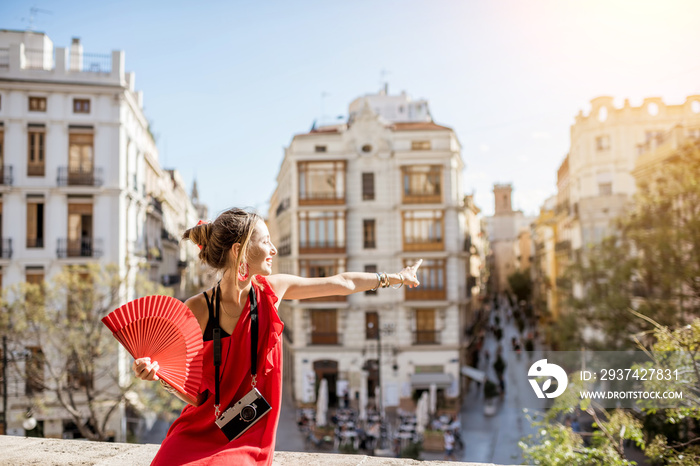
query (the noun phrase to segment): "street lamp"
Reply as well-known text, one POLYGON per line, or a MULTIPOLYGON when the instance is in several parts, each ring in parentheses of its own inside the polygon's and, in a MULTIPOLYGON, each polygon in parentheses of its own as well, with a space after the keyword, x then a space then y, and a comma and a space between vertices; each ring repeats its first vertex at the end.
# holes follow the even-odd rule
MULTIPOLYGON (((394 330, 394 324, 387 324, 382 328, 379 321, 379 313, 377 313, 377 367, 377 382, 379 389, 379 395, 377 398, 377 408, 383 419, 383 401, 384 393, 382 383, 381 371, 382 363, 382 346, 381 337, 382 333, 389 335, 393 334, 394 330)), ((374 323, 370 321, 367 325, 369 329, 374 329, 374 323)))

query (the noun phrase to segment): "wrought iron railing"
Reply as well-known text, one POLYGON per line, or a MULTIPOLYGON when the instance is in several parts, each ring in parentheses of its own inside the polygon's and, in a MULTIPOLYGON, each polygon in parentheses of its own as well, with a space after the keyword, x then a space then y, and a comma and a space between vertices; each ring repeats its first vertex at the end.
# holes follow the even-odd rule
POLYGON ((40 237, 27 237, 26 240, 26 247, 29 248, 43 248, 44 246, 44 239, 40 237))
POLYGON ((0 48, 0 68, 9 68, 9 48, 0 48))
POLYGON ((101 186, 103 182, 102 168, 97 168, 87 169, 80 167, 69 167, 63 166, 58 168, 57 184, 60 186, 101 186))
POLYGON ((73 240, 65 238, 59 238, 57 245, 57 257, 60 258, 87 257, 101 257, 103 253, 102 240, 88 237, 73 240))
POLYGON ((339 332, 311 332, 311 345, 339 345, 339 332))
POLYGON ((438 330, 417 330, 413 332, 413 345, 434 344, 440 344, 440 336, 441 332, 438 330))
POLYGON ((2 165, 0 168, 0 184, 2 185, 9 186, 13 185, 13 167, 10 165, 2 165))
POLYGON ((111 54, 105 54, 83 53, 82 56, 82 67, 81 71, 85 72, 100 73, 105 73, 107 74, 111 72, 112 62, 111 54))
POLYGON ((0 258, 5 259, 11 259, 13 254, 12 243, 12 238, 2 238, 0 241, 0 258))

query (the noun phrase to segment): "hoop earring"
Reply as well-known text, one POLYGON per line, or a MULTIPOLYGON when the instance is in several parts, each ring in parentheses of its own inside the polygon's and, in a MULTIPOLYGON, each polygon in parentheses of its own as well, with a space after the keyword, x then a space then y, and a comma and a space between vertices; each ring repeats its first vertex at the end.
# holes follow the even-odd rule
POLYGON ((244 281, 248 279, 249 275, 249 267, 247 263, 242 263, 239 265, 237 277, 239 281, 244 281), (244 271, 242 273, 241 267, 244 267, 244 271))

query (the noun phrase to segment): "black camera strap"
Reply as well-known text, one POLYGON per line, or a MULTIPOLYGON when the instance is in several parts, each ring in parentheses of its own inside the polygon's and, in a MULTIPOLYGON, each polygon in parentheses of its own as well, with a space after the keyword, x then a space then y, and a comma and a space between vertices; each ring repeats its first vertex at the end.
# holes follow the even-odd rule
MULTIPOLYGON (((204 293, 210 313, 214 313, 216 326, 212 329, 213 337, 213 356, 215 372, 215 417, 218 418, 220 414, 220 377, 221 355, 221 332, 219 312, 220 312, 221 290, 220 283, 213 289, 211 302, 206 293, 204 293), (215 312, 213 312, 214 304, 215 302, 215 312)), ((249 291, 251 327, 251 384, 254 388, 256 384, 257 368, 257 350, 259 334, 259 330, 257 300, 256 294, 252 284, 250 292, 249 291)))

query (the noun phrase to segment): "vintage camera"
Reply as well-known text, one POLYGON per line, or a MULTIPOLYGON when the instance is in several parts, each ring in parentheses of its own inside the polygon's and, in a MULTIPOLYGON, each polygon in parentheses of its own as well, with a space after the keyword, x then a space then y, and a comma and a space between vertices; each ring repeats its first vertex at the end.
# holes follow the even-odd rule
POLYGON ((271 407, 258 390, 254 387, 246 395, 225 411, 214 421, 230 441, 237 439, 271 410, 271 407))

